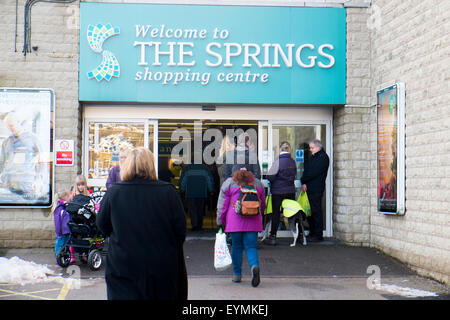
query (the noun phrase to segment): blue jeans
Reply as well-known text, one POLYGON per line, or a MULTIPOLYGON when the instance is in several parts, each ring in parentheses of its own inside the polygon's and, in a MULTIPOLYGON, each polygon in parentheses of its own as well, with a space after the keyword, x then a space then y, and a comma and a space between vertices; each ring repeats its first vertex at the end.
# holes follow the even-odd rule
POLYGON ((236 275, 241 275, 242 273, 243 251, 244 249, 246 254, 248 263, 251 269, 254 266, 259 266, 258 258, 257 243, 257 232, 229 232, 232 240, 232 248, 231 252, 233 267, 233 273, 236 275))
POLYGON ((69 241, 70 235, 71 234, 65 234, 60 237, 56 236, 55 245, 55 255, 57 255, 60 249, 69 241))

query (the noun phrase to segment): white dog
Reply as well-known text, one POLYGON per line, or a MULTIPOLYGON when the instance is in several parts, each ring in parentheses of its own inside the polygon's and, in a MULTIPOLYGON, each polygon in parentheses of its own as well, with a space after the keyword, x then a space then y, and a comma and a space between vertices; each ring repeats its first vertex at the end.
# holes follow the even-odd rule
MULTIPOLYGON (((307 245, 306 237, 304 228, 303 223, 303 211, 299 211, 291 217, 287 217, 289 229, 291 232, 294 239, 292 243, 289 245, 292 247, 296 245, 297 239, 299 235, 299 226, 300 224, 300 229, 303 239, 302 245, 307 245)), ((261 238, 260 242, 262 242, 267 238, 269 237, 272 223, 270 219, 266 224, 264 229, 261 234, 262 238, 261 238)))
POLYGON ((294 239, 292 244, 290 246, 292 247, 296 245, 297 239, 299 235, 299 226, 300 224, 301 235, 302 233, 303 240, 302 245, 307 245, 306 237, 304 228, 303 223, 302 211, 299 211, 298 213, 293 216, 288 218, 288 222, 289 228, 292 234, 294 239))
POLYGON ((294 240, 290 246, 292 247, 296 245, 297 239, 299 235, 299 230, 298 226, 300 225, 300 229, 302 234, 303 240, 303 245, 307 245, 305 231, 303 226, 304 214, 299 203, 293 200, 285 199, 282 203, 283 213, 284 217, 288 219, 289 228, 293 236, 294 240))

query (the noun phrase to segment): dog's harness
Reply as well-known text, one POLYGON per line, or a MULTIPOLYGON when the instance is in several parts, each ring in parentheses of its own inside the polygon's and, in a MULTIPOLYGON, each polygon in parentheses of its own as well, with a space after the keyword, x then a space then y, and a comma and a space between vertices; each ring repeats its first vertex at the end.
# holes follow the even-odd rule
POLYGON ((294 200, 286 199, 282 201, 283 212, 283 216, 289 218, 293 216, 303 209, 302 208, 298 202, 294 200))

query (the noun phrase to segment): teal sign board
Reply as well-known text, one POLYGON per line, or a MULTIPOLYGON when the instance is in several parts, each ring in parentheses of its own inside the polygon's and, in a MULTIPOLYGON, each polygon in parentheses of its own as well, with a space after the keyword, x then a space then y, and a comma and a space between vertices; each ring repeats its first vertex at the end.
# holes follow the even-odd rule
POLYGON ((175 103, 243 103, 266 104, 345 104, 346 78, 346 9, 335 8, 175 5, 104 3, 81 2, 80 7, 80 40, 79 97, 80 101, 105 101, 175 103))

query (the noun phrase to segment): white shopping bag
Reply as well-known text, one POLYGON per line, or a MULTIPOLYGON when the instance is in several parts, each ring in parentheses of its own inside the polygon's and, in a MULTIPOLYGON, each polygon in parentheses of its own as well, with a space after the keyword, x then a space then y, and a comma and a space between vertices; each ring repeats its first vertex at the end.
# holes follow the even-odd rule
POLYGON ((231 266, 232 265, 232 261, 230 253, 227 245, 226 238, 226 234, 221 231, 223 230, 221 230, 217 233, 216 234, 215 247, 214 262, 214 266, 217 271, 221 271, 225 270, 231 266))

